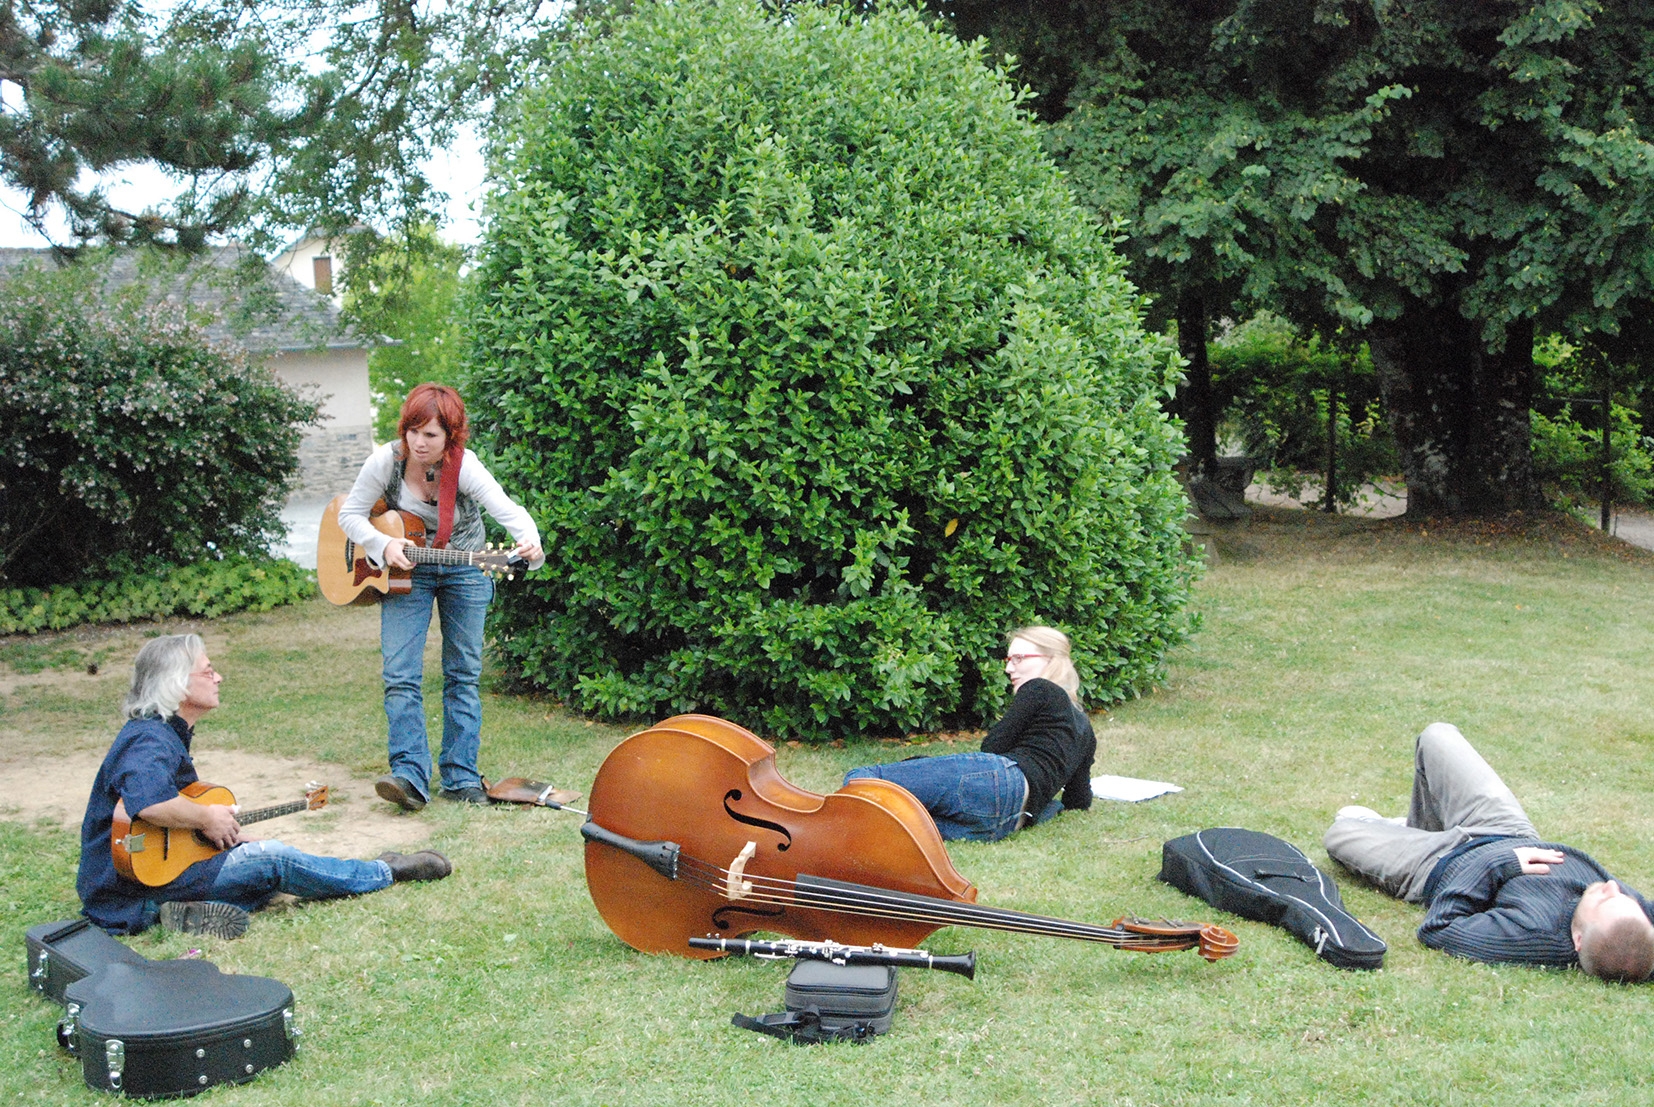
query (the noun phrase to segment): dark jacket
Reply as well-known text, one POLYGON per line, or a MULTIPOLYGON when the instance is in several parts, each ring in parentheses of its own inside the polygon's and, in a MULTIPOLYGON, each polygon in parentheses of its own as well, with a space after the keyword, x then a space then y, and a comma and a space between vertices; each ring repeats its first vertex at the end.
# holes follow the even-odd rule
MULTIPOLYGON (((1602 866, 1581 851, 1563 845, 1522 838, 1499 838, 1444 856, 1427 886, 1427 913, 1418 933, 1421 943, 1474 961, 1568 967, 1578 962, 1571 935, 1572 916, 1587 885, 1613 879, 1602 866), (1560 865, 1552 865, 1547 874, 1523 874, 1514 850, 1520 846, 1559 850, 1567 859, 1560 865)), ((1643 897, 1622 884, 1621 889, 1635 898, 1652 921, 1654 914, 1643 897)))

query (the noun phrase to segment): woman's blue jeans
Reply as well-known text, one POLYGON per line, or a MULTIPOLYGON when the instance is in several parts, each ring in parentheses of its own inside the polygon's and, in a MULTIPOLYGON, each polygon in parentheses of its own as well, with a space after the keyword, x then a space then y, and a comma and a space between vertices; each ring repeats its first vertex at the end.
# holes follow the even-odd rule
POLYGON ((432 769, 422 694, 425 648, 434 601, 442 632, 443 728, 439 762, 441 785, 449 790, 482 785, 478 766, 481 714, 480 685, 485 616, 495 588, 491 578, 473 566, 419 565, 413 572, 410 593, 385 597, 380 604, 385 712, 387 716, 390 773, 408 782, 424 798, 429 800, 432 769))
POLYGON ((1000 755, 977 752, 911 759, 853 769, 846 774, 845 782, 860 778, 876 778, 890 781, 911 792, 930 813, 943 839, 999 840, 1016 831, 1027 795, 1027 781, 1017 764, 1000 755))

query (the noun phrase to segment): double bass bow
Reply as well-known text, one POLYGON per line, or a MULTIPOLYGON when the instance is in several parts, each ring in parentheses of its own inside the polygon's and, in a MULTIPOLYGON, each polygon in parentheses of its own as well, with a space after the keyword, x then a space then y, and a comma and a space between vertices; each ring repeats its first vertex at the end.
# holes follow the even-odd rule
POLYGON ((1103 926, 979 905, 976 888, 954 868, 930 815, 907 791, 882 779, 858 779, 825 796, 796 787, 778 773, 772 747, 736 724, 710 716, 680 714, 626 739, 605 759, 592 785, 583 835, 588 889, 603 920, 620 939, 639 950, 706 958, 724 956, 717 948, 690 948, 689 938, 738 938, 761 930, 813 942, 834 941, 861 946, 915 947, 933 931, 951 925, 1070 938, 1144 952, 1196 949, 1210 962, 1232 954, 1239 941, 1225 929, 1205 924, 1123 918, 1103 926))

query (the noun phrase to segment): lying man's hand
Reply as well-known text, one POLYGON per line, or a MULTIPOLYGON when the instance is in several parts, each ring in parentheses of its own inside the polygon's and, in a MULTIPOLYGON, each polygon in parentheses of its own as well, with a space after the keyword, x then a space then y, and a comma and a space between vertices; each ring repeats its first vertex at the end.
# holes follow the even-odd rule
POLYGON ((1559 850, 1535 847, 1516 847, 1513 851, 1519 861, 1522 874, 1541 875, 1550 873, 1550 866, 1562 864, 1565 860, 1565 855, 1559 850))

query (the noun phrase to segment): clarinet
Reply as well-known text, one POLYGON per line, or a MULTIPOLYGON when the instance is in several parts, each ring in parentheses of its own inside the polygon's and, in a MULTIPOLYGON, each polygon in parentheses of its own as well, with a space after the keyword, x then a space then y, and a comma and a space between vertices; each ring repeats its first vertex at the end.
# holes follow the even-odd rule
POLYGON ((846 945, 831 941, 814 942, 798 940, 760 941, 714 937, 689 937, 688 944, 691 948, 716 951, 735 956, 750 956, 771 960, 792 959, 815 960, 841 965, 889 965, 897 967, 932 969, 961 975, 974 980, 975 962, 974 951, 959 955, 935 956, 923 950, 887 947, 880 944, 869 946, 846 945))

